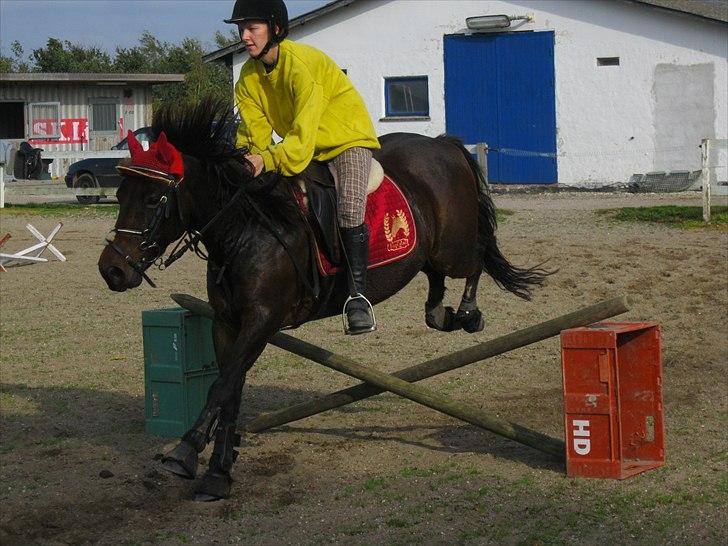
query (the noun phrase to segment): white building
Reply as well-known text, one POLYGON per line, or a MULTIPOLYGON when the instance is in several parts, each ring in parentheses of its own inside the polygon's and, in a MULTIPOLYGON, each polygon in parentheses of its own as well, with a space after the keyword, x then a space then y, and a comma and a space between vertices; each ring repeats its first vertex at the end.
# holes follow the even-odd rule
MULTIPOLYGON (((723 0, 339 0, 291 21, 290 38, 323 49, 345 70, 365 100, 379 134, 403 131, 435 136, 445 131, 462 138, 468 145, 483 141, 489 145, 488 165, 490 182, 600 185, 627 181, 634 172, 697 170, 702 165, 699 144, 703 138, 726 138, 728 127, 728 4, 723 0), (470 17, 506 15, 481 21, 485 25, 510 24, 504 28, 471 31, 465 21, 470 17)), ((239 43, 206 56, 206 61, 225 60, 237 76, 248 55, 239 43)))

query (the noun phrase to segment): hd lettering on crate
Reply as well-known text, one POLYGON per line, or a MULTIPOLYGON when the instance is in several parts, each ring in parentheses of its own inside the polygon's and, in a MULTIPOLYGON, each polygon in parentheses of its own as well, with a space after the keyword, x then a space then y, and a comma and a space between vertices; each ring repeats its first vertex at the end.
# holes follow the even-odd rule
POLYGON ((587 420, 575 420, 572 421, 573 426, 572 431, 574 451, 579 455, 586 455, 590 453, 591 449, 591 442, 589 438, 590 434, 589 430, 590 422, 587 420))

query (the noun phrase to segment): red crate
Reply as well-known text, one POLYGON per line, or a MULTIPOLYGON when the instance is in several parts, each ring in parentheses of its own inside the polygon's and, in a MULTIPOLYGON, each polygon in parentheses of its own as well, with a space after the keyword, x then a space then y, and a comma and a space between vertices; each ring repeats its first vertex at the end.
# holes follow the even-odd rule
POLYGON ((602 322, 590 326, 570 329, 561 332, 567 472, 568 476, 612 478, 622 479, 664 464, 664 426, 661 384, 661 345, 659 324, 652 322, 602 322))

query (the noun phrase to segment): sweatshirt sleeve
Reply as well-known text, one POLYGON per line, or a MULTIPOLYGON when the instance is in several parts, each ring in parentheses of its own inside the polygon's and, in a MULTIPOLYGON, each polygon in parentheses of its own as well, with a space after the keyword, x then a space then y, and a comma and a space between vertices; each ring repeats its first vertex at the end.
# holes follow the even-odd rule
POLYGON ((237 130, 236 139, 236 145, 239 149, 245 147, 252 153, 260 154, 271 145, 273 129, 266 116, 260 107, 247 93, 243 85, 237 85, 235 94, 237 106, 241 120, 237 130))
POLYGON ((328 101, 324 96, 322 86, 316 82, 304 72, 298 74, 291 83, 294 90, 294 119, 288 132, 283 137, 281 142, 262 151, 262 155, 267 170, 279 170, 284 176, 292 176, 303 171, 314 155, 316 139, 322 115, 326 108, 328 101))

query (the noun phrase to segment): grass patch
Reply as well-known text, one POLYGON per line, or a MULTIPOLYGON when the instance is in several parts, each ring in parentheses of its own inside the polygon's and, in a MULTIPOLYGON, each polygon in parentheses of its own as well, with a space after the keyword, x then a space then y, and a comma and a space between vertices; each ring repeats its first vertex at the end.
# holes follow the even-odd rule
MULTIPOLYGON (((692 229, 705 227, 702 214, 702 206, 687 206, 665 205, 650 207, 627 207, 619 209, 609 209, 597 211, 597 214, 609 216, 612 220, 621 221, 656 223, 682 229, 692 229)), ((711 226, 724 230, 728 230, 728 206, 711 206, 711 226)))
POLYGON ((363 485, 363 489, 367 491, 372 491, 380 489, 384 489, 388 487, 388 484, 385 478, 381 477, 377 478, 373 478, 366 481, 363 485))
POLYGON ((513 215, 516 213, 512 210, 508 209, 507 209, 500 208, 496 209, 496 219, 499 223, 506 220, 508 217, 513 215))
POLYGON ((67 216, 89 218, 100 218, 115 217, 118 215, 119 207, 117 203, 110 204, 88 205, 61 203, 48 203, 44 204, 6 204, 2 211, 2 215, 29 215, 45 217, 67 216))

